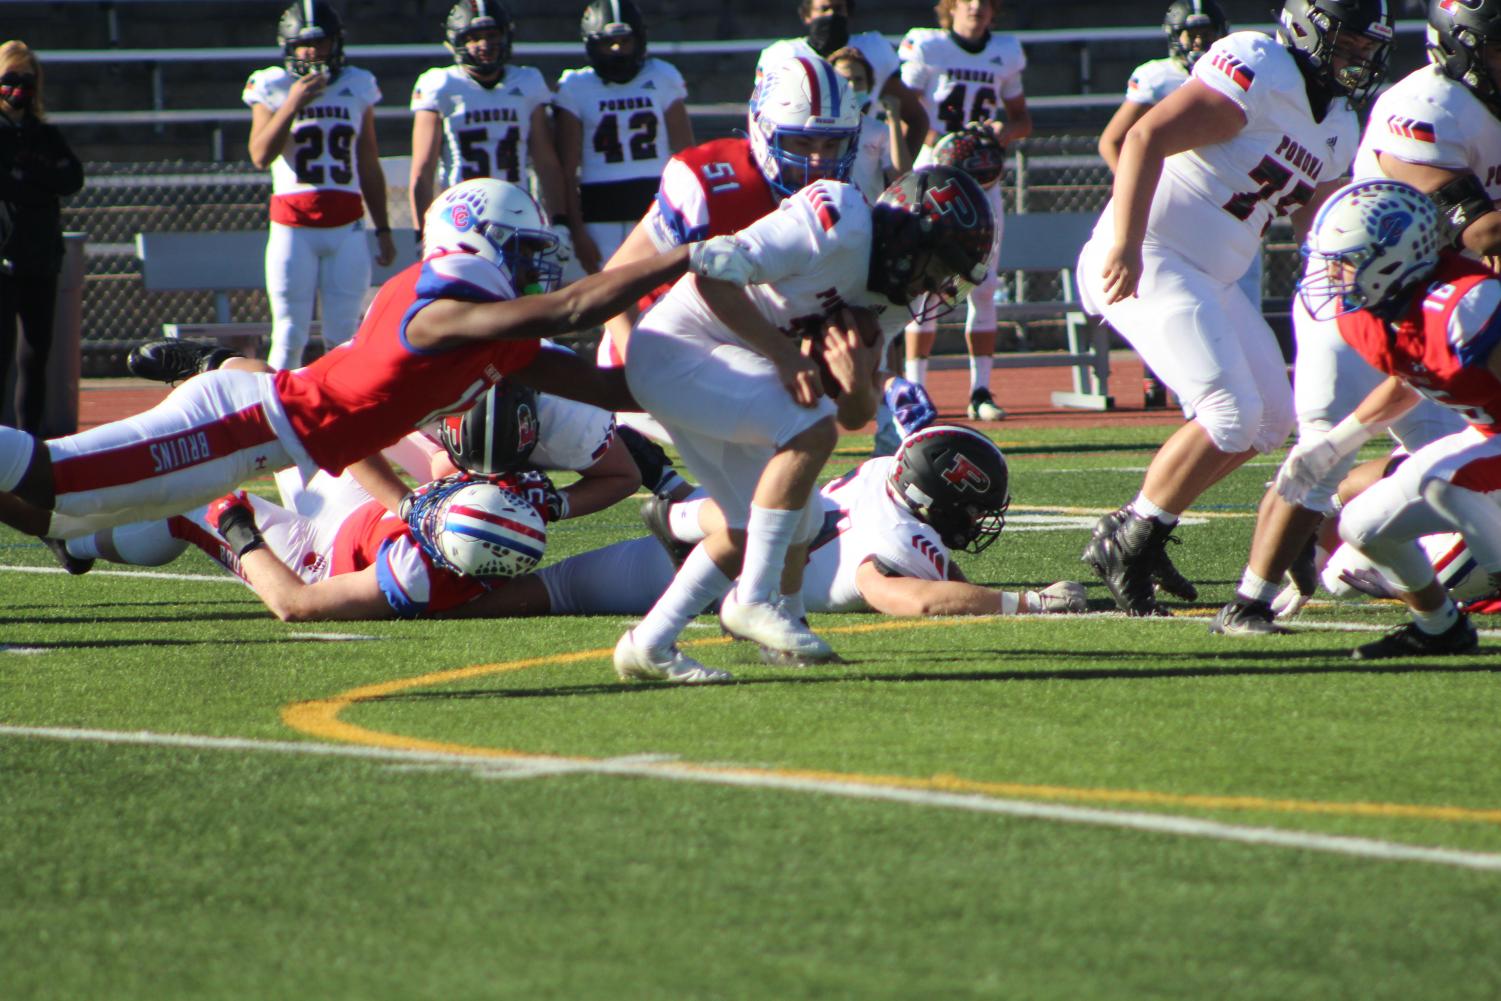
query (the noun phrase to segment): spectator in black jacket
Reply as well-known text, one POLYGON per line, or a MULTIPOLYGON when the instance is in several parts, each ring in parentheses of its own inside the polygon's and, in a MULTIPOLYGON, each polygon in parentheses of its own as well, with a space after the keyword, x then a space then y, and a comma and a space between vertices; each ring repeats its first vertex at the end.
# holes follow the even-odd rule
POLYGON ((22 42, 13 40, 0 45, 0 387, 4 384, 13 360, 20 362, 14 402, 19 428, 41 434, 46 391, 45 372, 50 350, 58 279, 63 254, 60 197, 78 192, 83 182, 82 166, 57 129, 45 122, 41 67, 34 53, 22 42), (18 357, 16 341, 18 319, 22 333, 18 357))

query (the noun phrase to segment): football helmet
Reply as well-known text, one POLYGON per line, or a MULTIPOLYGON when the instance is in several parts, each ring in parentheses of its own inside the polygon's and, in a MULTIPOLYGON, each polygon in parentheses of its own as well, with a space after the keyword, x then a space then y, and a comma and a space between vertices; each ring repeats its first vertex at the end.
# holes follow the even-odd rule
POLYGON ((880 195, 872 209, 871 259, 867 287, 884 296, 893 304, 907 307, 918 322, 950 312, 988 273, 995 231, 993 214, 987 194, 967 172, 946 166, 928 166, 901 176, 880 195))
POLYGON ((440 427, 440 438, 452 462, 459 468, 476 474, 489 475, 512 471, 524 465, 537 445, 539 434, 539 420, 536 393, 531 388, 508 379, 492 387, 461 415, 452 415, 444 419, 440 427))
POLYGON ((488 76, 510 61, 514 39, 515 25, 510 13, 499 0, 460 0, 451 7, 445 21, 445 43, 452 53, 456 64, 488 76), (465 46, 466 37, 474 30, 497 28, 501 33, 497 58, 482 63, 465 46))
POLYGON ((994 542, 1002 530, 1010 501, 1008 464, 999 448, 980 432, 959 425, 931 425, 906 437, 897 451, 888 480, 889 491, 899 503, 937 531, 944 544, 950 548, 978 554, 994 542))
POLYGON ((449 188, 432 203, 423 219, 423 259, 449 253, 471 253, 485 258, 504 271, 518 295, 553 291, 561 278, 561 267, 557 259, 558 241, 548 224, 542 209, 526 190, 512 183, 489 178, 474 178, 449 188))
POLYGON ((297 78, 313 73, 326 73, 332 78, 337 76, 345 64, 342 21, 336 10, 324 0, 299 0, 283 11, 278 23, 277 38, 284 54, 286 70, 297 78), (295 56, 295 50, 300 46, 314 43, 329 38, 332 44, 325 60, 305 60, 295 56))
POLYGON ((819 179, 847 180, 856 155, 861 116, 847 82, 825 60, 812 56, 792 57, 765 75, 753 91, 748 112, 749 139, 754 159, 773 189, 783 198, 819 179), (784 148, 787 140, 796 137, 833 138, 843 143, 838 156, 819 160, 784 148))
POLYGON ((1330 197, 1317 214, 1303 250, 1309 264, 1298 290, 1304 305, 1315 319, 1326 319, 1363 308, 1379 308, 1415 282, 1425 279, 1435 268, 1448 234, 1432 201, 1413 186, 1390 179, 1372 179, 1349 184, 1330 197))
POLYGON ((437 480, 406 496, 401 503, 400 514, 420 548, 438 567, 460 574, 477 577, 514 577, 529 572, 541 560, 546 544, 546 527, 542 516, 530 502, 500 483, 463 473, 437 480))
POLYGON ((585 9, 581 22, 581 33, 589 63, 601 79, 609 83, 627 83, 639 73, 647 58, 647 36, 644 18, 632 0, 593 0, 585 9), (634 48, 628 53, 615 52, 610 49, 610 42, 627 37, 634 38, 634 48))
POLYGON ((1466 86, 1497 115, 1501 117, 1501 85, 1490 71, 1485 60, 1486 46, 1501 46, 1501 0, 1431 0, 1428 15, 1429 28, 1427 48, 1430 61, 1446 76, 1466 86))
POLYGON ((1005 150, 991 129, 980 123, 974 123, 960 130, 943 136, 933 147, 931 160, 933 164, 960 169, 975 179, 982 187, 989 188, 1001 178, 1005 167, 1005 150))
POLYGON ((1216 0, 1175 0, 1167 9, 1162 26, 1168 38, 1168 55, 1190 70, 1213 42, 1229 32, 1228 20, 1216 0), (1183 45, 1181 37, 1184 30, 1204 34, 1204 48, 1190 48, 1183 45))
POLYGON ((1329 94, 1348 96, 1357 102, 1362 101, 1383 77, 1386 71, 1394 36, 1393 0, 1286 0, 1279 17, 1278 36, 1329 94), (1376 41, 1377 45, 1368 57, 1358 58, 1339 51, 1342 36, 1364 37, 1376 41), (1338 56, 1347 62, 1337 70, 1332 61, 1338 56))

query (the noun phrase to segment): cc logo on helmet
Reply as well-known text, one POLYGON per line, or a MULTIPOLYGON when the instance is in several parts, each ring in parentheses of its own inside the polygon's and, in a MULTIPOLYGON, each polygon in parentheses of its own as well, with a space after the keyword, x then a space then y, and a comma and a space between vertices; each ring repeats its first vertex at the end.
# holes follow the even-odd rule
POLYGON ((474 225, 474 214, 471 208, 466 202, 458 201, 449 207, 446 214, 452 227, 461 232, 468 231, 474 225))
POLYGON ((958 453, 946 469, 941 472, 941 476, 960 490, 972 489, 983 494, 991 488, 991 479, 983 470, 965 455, 958 453))
POLYGON ((952 215, 961 227, 970 227, 976 222, 977 216, 974 208, 957 182, 951 179, 941 185, 930 187, 924 194, 924 201, 940 216, 952 215))

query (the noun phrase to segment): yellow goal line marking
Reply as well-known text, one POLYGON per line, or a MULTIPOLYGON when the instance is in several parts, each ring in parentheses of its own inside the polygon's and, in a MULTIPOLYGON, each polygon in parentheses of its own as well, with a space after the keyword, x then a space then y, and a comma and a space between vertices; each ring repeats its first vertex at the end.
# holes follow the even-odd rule
MULTIPOLYGON (((843 783, 885 788, 1085 803, 1188 808, 1192 809, 1367 817, 1501 824, 1501 809, 1479 809, 1453 806, 1370 802, 1336 802, 1253 796, 1185 794, 1143 790, 1095 788, 974 780, 942 773, 926 777, 835 772, 809 769, 728 767, 675 761, 651 768, 718 775, 773 776, 785 779, 843 783)), ((465 667, 361 686, 330 697, 289 703, 279 712, 284 723, 296 731, 320 738, 394 750, 443 753, 484 759, 537 760, 596 764, 604 759, 587 756, 550 754, 432 740, 370 729, 341 719, 341 714, 352 706, 406 692, 484 676, 609 659, 613 650, 601 648, 465 667)), ((953 619, 872 623, 828 628, 828 634, 861 634, 901 629, 952 628, 953 619)), ((697 648, 729 645, 728 637, 684 642, 683 647, 697 648)))

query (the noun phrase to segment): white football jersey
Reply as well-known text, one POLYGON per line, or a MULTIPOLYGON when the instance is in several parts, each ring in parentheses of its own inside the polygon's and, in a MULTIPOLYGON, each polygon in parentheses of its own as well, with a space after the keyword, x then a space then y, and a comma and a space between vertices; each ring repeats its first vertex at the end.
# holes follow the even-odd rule
POLYGON ((872 102, 872 111, 862 115, 855 159, 850 172, 850 183, 857 187, 868 201, 874 203, 886 186, 885 171, 892 166, 890 143, 890 132, 885 112, 872 102))
POLYGON ((825 485, 819 493, 825 513, 824 526, 810 547, 804 579, 804 601, 810 612, 857 612, 870 610, 855 584, 859 566, 874 557, 901 576, 936 581, 948 578, 950 554, 936 531, 893 500, 886 485, 896 460, 888 456, 867 460, 855 470, 825 485))
POLYGON ((1480 180, 1492 201, 1501 200, 1501 122, 1468 88, 1442 75, 1431 65, 1412 72, 1380 96, 1374 104, 1353 166, 1356 179, 1385 176, 1376 157, 1382 151, 1403 161, 1457 171, 1469 170, 1480 180))
POLYGON ((918 94, 935 131, 941 134, 958 131, 968 122, 984 119, 1005 121, 1003 102, 1023 95, 1021 76, 1027 62, 1021 46, 1015 36, 990 34, 980 52, 972 53, 959 45, 948 30, 920 28, 909 31, 902 41, 899 49, 903 82, 918 94))
POLYGON ((1128 82, 1125 97, 1126 101, 1150 106, 1159 103, 1189 79, 1189 72, 1180 60, 1169 56, 1140 64, 1132 74, 1128 82))
MULTIPOLYGON (((366 110, 380 102, 381 94, 374 75, 358 67, 346 66, 314 101, 297 113, 285 149, 271 164, 273 196, 325 191, 360 192, 357 164, 357 141, 366 110)), ((251 73, 241 97, 246 106, 262 105, 274 112, 283 105, 296 78, 282 66, 273 66, 251 73)))
POLYGON ((1290 214, 1311 199, 1317 186, 1347 173, 1360 135, 1357 117, 1344 98, 1334 100, 1321 124, 1313 120, 1303 76, 1288 49, 1260 32, 1241 31, 1219 39, 1195 65, 1193 77, 1239 106, 1246 115, 1246 125, 1233 139, 1168 156, 1152 205, 1147 240, 1166 245, 1225 283, 1238 281, 1260 249, 1261 236, 1273 218, 1290 214))
POLYGON ((559 79, 553 105, 577 118, 584 126, 579 181, 585 184, 659 177, 670 153, 664 112, 672 105, 686 99, 686 87, 678 69, 660 59, 648 58, 639 73, 630 81, 619 84, 603 81, 591 67, 565 71, 559 79))
POLYGON ((534 110, 550 103, 552 93, 539 70, 526 66, 507 66, 498 82, 488 87, 476 81, 459 65, 431 68, 420 75, 414 86, 410 106, 412 110, 437 112, 442 122, 441 152, 438 191, 465 180, 486 177, 523 184, 530 154, 530 126, 534 110))
POLYGON ((611 412, 590 405, 544 393, 538 393, 538 441, 528 461, 529 465, 546 470, 584 470, 598 462, 608 449, 615 432, 615 419, 611 412))
MULTIPOLYGON (((823 319, 846 307, 866 307, 876 313, 885 348, 910 319, 908 309, 894 308, 885 297, 867 289, 872 233, 871 210, 859 190, 848 184, 820 180, 784 200, 779 208, 736 234, 756 266, 752 281, 745 290, 764 318, 791 336, 817 336, 823 319)), ((659 331, 684 330, 724 343, 739 344, 740 340, 715 317, 691 281, 679 280, 643 320, 659 331)))
MULTIPOLYGON (((887 80, 900 71, 900 61, 895 48, 879 32, 869 31, 850 35, 847 46, 857 49, 871 65, 873 72, 872 93, 879 95, 887 80)), ((804 37, 778 40, 761 51, 756 67, 755 78, 758 83, 766 73, 792 58, 809 56, 821 58, 804 37)))

